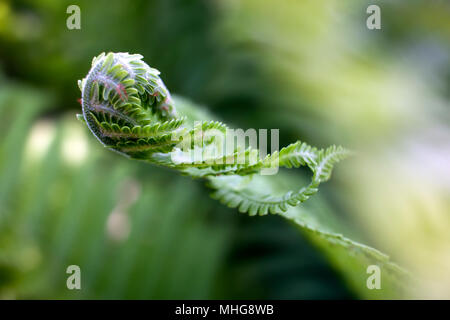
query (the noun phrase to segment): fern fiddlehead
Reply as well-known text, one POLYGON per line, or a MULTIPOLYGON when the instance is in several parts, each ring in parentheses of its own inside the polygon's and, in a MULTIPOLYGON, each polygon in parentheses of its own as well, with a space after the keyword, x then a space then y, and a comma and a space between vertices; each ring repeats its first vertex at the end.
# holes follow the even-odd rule
POLYGON ((91 68, 86 77, 78 82, 81 92, 82 114, 78 117, 85 122, 92 133, 104 146, 130 158, 142 160, 172 168, 192 177, 208 179, 209 186, 215 189, 213 196, 230 207, 238 208, 240 212, 247 212, 251 215, 286 212, 290 206, 297 206, 318 191, 319 184, 329 179, 334 164, 347 156, 348 152, 343 148, 334 146, 321 150, 310 146, 303 142, 296 142, 261 159, 258 149, 239 144, 223 151, 223 141, 218 137, 226 135, 230 128, 220 122, 201 119, 192 125, 193 116, 200 108, 182 99, 172 97, 159 76, 159 71, 148 66, 143 60, 141 55, 131 55, 127 53, 103 53, 93 59, 91 68), (249 185, 253 175, 275 166, 289 168, 308 167, 313 173, 311 184, 296 191, 291 191, 279 196, 255 192, 249 185))

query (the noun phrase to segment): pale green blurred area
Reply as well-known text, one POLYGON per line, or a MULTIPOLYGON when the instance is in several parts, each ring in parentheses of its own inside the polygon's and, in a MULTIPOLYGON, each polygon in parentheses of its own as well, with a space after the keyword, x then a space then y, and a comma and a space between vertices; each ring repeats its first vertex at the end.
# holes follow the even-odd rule
MULTIPOLYGON (((376 1, 381 8, 382 30, 366 29, 366 8, 372 1, 298 1, 224 0, 191 2, 187 1, 80 1, 83 29, 71 32, 65 28, 65 9, 72 1, 0 1, 0 92, 0 298, 363 298, 372 296, 365 285, 347 281, 355 273, 365 277, 365 270, 335 268, 337 260, 346 258, 344 254, 321 256, 294 227, 277 217, 246 217, 211 200, 201 182, 162 169, 126 159, 105 151, 73 117, 79 110, 77 80, 86 74, 92 57, 102 51, 125 51, 141 53, 149 64, 161 70, 168 89, 198 102, 228 123, 245 128, 280 128, 282 146, 299 139, 321 147, 336 143, 356 151, 354 156, 336 167, 332 178, 305 207, 334 230, 385 252, 413 274, 405 295, 420 298, 450 298, 450 67, 450 3, 446 1, 376 1), (65 267, 70 264, 81 265, 85 288, 78 293, 65 288, 65 267)), ((302 182, 303 171, 291 178, 302 182)))

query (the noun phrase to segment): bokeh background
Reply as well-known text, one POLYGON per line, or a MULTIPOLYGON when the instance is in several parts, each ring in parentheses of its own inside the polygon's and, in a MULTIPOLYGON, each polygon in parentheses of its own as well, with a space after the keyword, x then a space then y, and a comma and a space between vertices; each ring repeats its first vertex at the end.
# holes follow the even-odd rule
POLYGON ((77 81, 86 75, 93 55, 114 50, 142 54, 148 64, 159 69, 169 90, 201 104, 225 122, 241 128, 280 128, 281 146, 300 139, 318 147, 337 143, 355 151, 355 156, 338 165, 332 178, 308 204, 313 212, 338 220, 344 235, 381 250, 410 272, 404 297, 450 299, 450 1, 272 0, 194 0, 126 1, 0 0, 0 299, 98 299, 257 299, 346 299, 371 297, 364 283, 354 286, 347 277, 366 270, 340 269, 285 219, 277 216, 249 217, 209 199, 209 191, 202 183, 164 169, 129 160, 103 149, 74 116, 80 111, 77 81), (66 289, 66 266, 74 264, 82 267, 82 291, 66 289), (370 3, 381 7, 382 30, 366 29, 366 9, 370 3), (73 3, 81 7, 81 30, 66 29, 67 7, 73 3))

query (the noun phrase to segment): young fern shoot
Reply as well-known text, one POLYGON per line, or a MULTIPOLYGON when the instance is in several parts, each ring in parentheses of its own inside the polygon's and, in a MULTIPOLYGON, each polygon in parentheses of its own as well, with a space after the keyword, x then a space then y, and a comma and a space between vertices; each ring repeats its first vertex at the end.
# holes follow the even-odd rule
POLYGON ((159 71, 148 66, 143 60, 141 55, 124 53, 103 53, 93 59, 91 68, 86 77, 78 82, 81 92, 82 114, 78 117, 85 122, 94 136, 106 147, 130 158, 142 160, 174 169, 191 177, 208 179, 210 188, 216 189, 212 196, 229 206, 251 215, 273 213, 283 213, 291 206, 297 206, 318 191, 319 184, 329 180, 334 164, 348 156, 348 151, 341 147, 332 146, 326 149, 318 149, 298 141, 261 159, 259 150, 241 145, 233 146, 224 153, 221 139, 216 138, 221 134, 226 135, 229 128, 221 122, 203 120, 192 125, 189 120, 188 104, 194 113, 202 108, 181 99, 173 99, 159 76, 159 71), (254 175, 275 166, 290 168, 306 166, 312 171, 312 178, 309 185, 279 196, 255 192, 248 184, 254 175), (201 157, 188 156, 193 154, 201 157))

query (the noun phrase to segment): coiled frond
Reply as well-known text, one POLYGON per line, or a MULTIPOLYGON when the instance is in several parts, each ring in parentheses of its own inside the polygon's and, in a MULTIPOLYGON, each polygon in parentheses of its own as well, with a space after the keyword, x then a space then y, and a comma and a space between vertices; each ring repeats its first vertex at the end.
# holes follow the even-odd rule
POLYGON ((142 56, 125 53, 103 53, 93 59, 91 69, 85 78, 78 82, 82 95, 82 116, 90 130, 103 145, 128 157, 147 161, 175 169, 186 175, 197 178, 208 178, 210 188, 216 189, 212 196, 230 207, 238 208, 240 212, 247 212, 251 215, 286 212, 290 206, 296 206, 305 201, 317 191, 320 183, 330 178, 334 164, 346 157, 349 153, 344 148, 333 146, 327 149, 321 150, 299 141, 261 159, 259 150, 243 142, 235 144, 232 136, 233 145, 229 149, 225 138, 230 130, 225 124, 217 121, 201 119, 193 124, 187 122, 188 117, 177 113, 176 104, 159 76, 160 72, 142 61, 142 56), (236 183, 236 179, 225 179, 221 176, 250 179, 254 175, 268 169, 281 167, 296 168, 306 165, 312 172, 311 184, 296 191, 289 191, 280 196, 261 193, 236 183))

